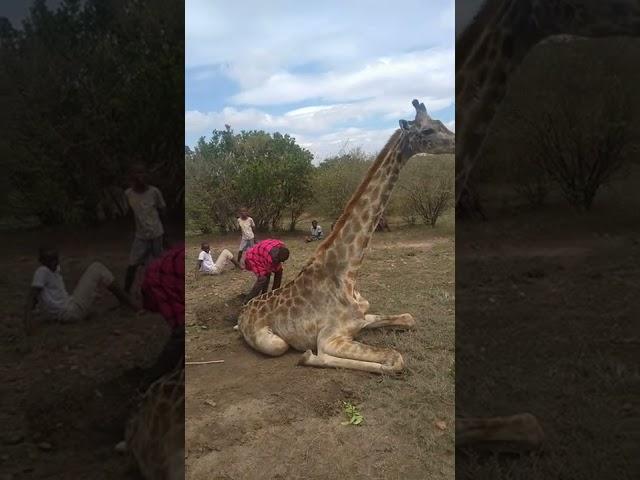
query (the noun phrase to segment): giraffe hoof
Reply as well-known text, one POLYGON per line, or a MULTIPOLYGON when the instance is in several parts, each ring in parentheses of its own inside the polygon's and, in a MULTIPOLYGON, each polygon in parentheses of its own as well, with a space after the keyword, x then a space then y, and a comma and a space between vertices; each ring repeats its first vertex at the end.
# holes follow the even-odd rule
POLYGON ((404 318, 407 327, 414 327, 416 324, 416 322, 413 316, 412 315, 407 313, 402 315, 404 318))
POLYGON ((524 443, 527 447, 533 450, 536 450, 540 448, 544 441, 544 432, 539 422, 535 416, 529 413, 515 415, 516 420, 516 424, 520 429, 524 443))
POLYGON ((310 361, 313 356, 313 352, 310 350, 306 350, 299 359, 298 364, 304 366, 304 365, 308 365, 310 361))

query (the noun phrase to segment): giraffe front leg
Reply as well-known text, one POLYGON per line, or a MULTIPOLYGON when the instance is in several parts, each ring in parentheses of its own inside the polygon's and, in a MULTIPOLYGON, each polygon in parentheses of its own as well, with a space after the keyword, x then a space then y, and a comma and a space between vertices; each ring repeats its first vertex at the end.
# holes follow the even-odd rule
POLYGON ((371 329, 372 328, 386 327, 388 326, 402 328, 413 328, 416 324, 415 320, 412 315, 408 314, 394 315, 379 315, 365 314, 365 321, 363 328, 371 329))
POLYGON ((314 355, 309 351, 305 352, 299 363, 303 365, 328 368, 344 368, 379 373, 400 373, 404 368, 404 361, 400 353, 392 349, 371 346, 355 341, 343 334, 319 339, 318 344, 318 355, 314 355))

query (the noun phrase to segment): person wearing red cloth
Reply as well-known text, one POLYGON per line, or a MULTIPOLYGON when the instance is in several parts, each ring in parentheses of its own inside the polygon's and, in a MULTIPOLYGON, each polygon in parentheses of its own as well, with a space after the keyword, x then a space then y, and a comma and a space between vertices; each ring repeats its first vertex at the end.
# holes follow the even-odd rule
POLYGON ((283 270, 283 263, 287 261, 289 257, 289 251, 283 242, 273 239, 267 239, 258 243, 247 251, 245 258, 245 269, 254 273, 257 278, 255 283, 252 289, 245 298, 245 304, 258 295, 267 293, 269 285, 271 274, 274 273, 274 278, 272 290, 279 288, 281 283, 283 270))
POLYGON ((171 329, 171 334, 163 350, 153 365, 147 369, 135 368, 128 374, 137 377, 142 377, 142 389, 184 361, 185 347, 185 245, 181 243, 165 251, 161 257, 152 262, 146 270, 141 289, 143 300, 143 306, 145 310, 160 313, 171 329))

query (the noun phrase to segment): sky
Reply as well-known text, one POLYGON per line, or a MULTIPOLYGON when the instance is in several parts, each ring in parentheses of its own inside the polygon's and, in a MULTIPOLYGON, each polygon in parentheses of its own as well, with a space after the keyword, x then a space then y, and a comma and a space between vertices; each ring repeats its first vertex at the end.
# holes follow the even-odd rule
POLYGON ((398 119, 413 119, 415 112, 411 104, 413 97, 424 102, 430 115, 455 130, 454 87, 454 51, 456 20, 454 0, 406 0, 401 2, 362 0, 313 2, 244 0, 235 2, 212 0, 186 0, 186 56, 185 143, 192 147, 202 135, 208 138, 214 129, 223 129, 227 123, 236 131, 256 129, 290 134, 301 145, 313 152, 316 163, 324 158, 355 147, 374 153, 381 148, 398 125, 398 119))
MULTIPOLYGON (((288 133, 313 153, 317 162, 328 156, 356 147, 375 153, 384 144, 401 119, 411 119, 414 115, 411 99, 417 98, 426 104, 429 113, 455 131, 454 86, 454 46, 456 32, 461 31, 477 11, 483 0, 406 0, 400 5, 387 0, 361 0, 312 2, 244 0, 235 2, 216 0, 185 0, 186 35, 185 97, 185 145, 193 146, 201 136, 209 137, 213 129, 223 129, 227 123, 236 131, 258 129, 288 133)), ((18 27, 28 11, 30 1, 4 0, 0 13, 18 27)), ((56 7, 62 0, 46 0, 50 7, 56 7)))

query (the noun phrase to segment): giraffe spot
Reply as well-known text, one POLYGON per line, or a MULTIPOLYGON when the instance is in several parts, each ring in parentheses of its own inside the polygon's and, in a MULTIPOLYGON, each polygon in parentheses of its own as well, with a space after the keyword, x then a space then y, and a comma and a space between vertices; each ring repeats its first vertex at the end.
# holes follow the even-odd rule
POLYGON ((350 231, 344 238, 344 243, 348 245, 349 245, 354 241, 355 235, 354 233, 350 231))

